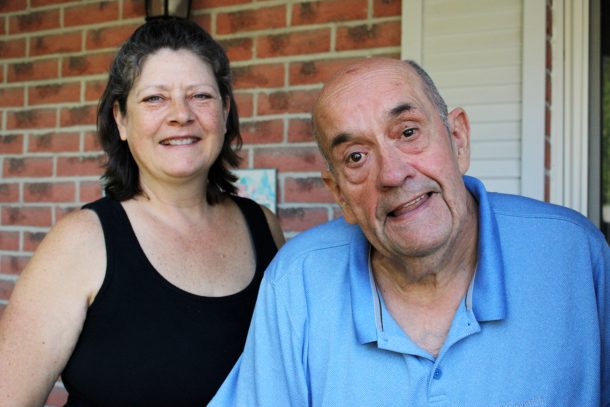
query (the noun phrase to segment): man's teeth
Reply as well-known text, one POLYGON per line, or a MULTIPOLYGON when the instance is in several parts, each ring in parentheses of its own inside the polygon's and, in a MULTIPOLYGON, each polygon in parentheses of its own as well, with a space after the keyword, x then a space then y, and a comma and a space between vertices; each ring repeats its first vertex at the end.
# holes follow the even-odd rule
POLYGON ((406 204, 403 208, 404 209, 408 208, 415 205, 425 198, 427 196, 425 195, 421 195, 421 196, 410 202, 406 204))
POLYGON ((390 216, 397 216, 397 214, 402 213, 406 211, 408 211, 413 207, 417 205, 429 195, 425 194, 424 194, 400 207, 390 213, 390 216))

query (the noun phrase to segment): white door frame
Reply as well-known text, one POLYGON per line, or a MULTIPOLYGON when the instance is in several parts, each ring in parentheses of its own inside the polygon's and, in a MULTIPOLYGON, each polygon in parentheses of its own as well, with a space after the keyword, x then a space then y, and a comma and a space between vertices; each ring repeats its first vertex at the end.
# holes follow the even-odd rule
POLYGON ((589 91, 589 0, 553 0, 553 31, 552 50, 553 50, 551 83, 552 89, 551 124, 551 167, 550 176, 551 202, 567 206, 587 215, 588 209, 588 191, 589 91))

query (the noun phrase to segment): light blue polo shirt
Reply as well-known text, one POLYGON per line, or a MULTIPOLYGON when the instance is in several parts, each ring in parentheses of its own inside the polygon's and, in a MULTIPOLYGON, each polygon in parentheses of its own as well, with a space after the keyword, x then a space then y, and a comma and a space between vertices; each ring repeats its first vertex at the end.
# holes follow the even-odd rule
POLYGON ((457 310, 446 341, 436 359, 418 346, 399 327, 388 311, 373 282, 368 261, 370 246, 359 228, 340 219, 302 233, 286 243, 269 267, 263 280, 244 352, 210 406, 389 406, 582 407, 610 405, 610 306, 608 300, 610 285, 610 250, 601 233, 582 216, 573 211, 521 197, 486 192, 482 184, 474 178, 465 177, 466 185, 478 202, 480 222, 477 271, 466 296, 457 310))

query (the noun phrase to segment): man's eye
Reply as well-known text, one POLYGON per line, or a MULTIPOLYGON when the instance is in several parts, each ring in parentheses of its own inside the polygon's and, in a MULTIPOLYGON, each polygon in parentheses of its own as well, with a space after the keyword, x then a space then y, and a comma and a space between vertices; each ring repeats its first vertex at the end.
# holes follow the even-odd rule
POLYGON ((406 137, 407 138, 411 137, 411 136, 415 135, 415 129, 413 128, 408 128, 403 131, 402 136, 406 137))
POLYGON ((349 162, 353 163, 357 163, 363 159, 364 155, 363 153, 359 152, 356 152, 349 154, 348 159, 349 162))

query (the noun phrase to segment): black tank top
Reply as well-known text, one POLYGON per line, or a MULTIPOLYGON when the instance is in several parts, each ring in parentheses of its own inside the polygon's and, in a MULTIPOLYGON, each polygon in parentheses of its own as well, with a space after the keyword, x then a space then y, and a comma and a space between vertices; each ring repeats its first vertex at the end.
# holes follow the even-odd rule
POLYGON ((263 212, 255 202, 244 198, 232 197, 246 219, 256 255, 256 271, 253 279, 245 289, 235 294, 222 297, 203 297, 181 290, 164 279, 149 262, 138 242, 125 211, 119 202, 104 198, 84 206, 95 211, 101 220, 107 253, 107 268, 104 281, 94 301, 89 308, 83 328, 75 348, 62 374, 62 379, 69 396, 66 406, 165 406, 205 406, 220 386, 242 351, 263 272, 277 250, 263 212))

